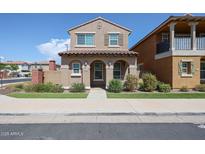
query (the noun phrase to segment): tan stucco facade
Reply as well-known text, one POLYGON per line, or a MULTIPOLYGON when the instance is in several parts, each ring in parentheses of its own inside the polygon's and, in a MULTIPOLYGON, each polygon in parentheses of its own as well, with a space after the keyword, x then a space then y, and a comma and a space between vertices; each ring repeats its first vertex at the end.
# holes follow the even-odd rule
POLYGON ((83 83, 88 90, 91 87, 101 87, 105 88, 108 87, 109 81, 117 77, 113 75, 115 71, 116 74, 116 69, 114 72, 114 66, 116 62, 120 64, 120 78, 123 82, 128 74, 132 74, 138 76, 137 63, 137 54, 128 50, 128 37, 131 32, 130 30, 117 24, 111 22, 100 17, 93 20, 78 26, 72 28, 68 31, 71 39, 70 46, 70 50, 59 53, 61 57, 61 69, 58 71, 45 71, 44 76, 44 82, 50 82, 58 84, 62 84, 66 88, 70 88, 73 83, 83 83), (77 38, 78 34, 93 34, 94 45, 88 45, 77 45, 77 38), (111 46, 109 42, 109 34, 117 34, 118 41, 117 45, 111 46), (100 74, 100 78, 96 76, 99 72, 95 70, 97 62, 101 67, 100 74), (80 65, 80 70, 77 70, 78 73, 75 72, 74 65, 77 67, 80 65))
MULTIPOLYGON (((130 33, 130 32, 126 30, 114 25, 107 22, 101 19, 99 19, 95 21, 77 28, 70 31, 69 32, 71 38, 70 47, 71 51, 73 49, 128 49, 128 36, 130 33), (77 45, 77 34, 79 33, 93 33, 94 35, 94 46, 92 47, 85 47, 81 46, 81 47, 77 45), (123 37, 121 38, 120 39, 119 46, 114 48, 109 46, 106 42, 105 44, 105 36, 110 33, 119 33, 120 37, 123 37)), ((107 39, 106 41, 108 41, 107 39)))
POLYGON ((173 89, 178 89, 184 86, 190 88, 194 88, 203 81, 200 78, 201 70, 200 65, 205 56, 205 49, 196 49, 196 37, 200 36, 196 34, 204 33, 204 28, 205 24, 204 21, 195 22, 195 17, 186 16, 187 20, 182 22, 180 16, 178 21, 171 21, 171 18, 163 23, 146 36, 130 49, 138 53, 138 66, 140 66, 142 72, 150 72, 156 75, 157 79, 162 82, 169 83, 173 89), (180 34, 185 34, 190 37, 191 40, 189 45, 191 49, 177 49, 175 43, 175 38, 180 34), (191 73, 186 75, 182 75, 180 71, 182 66, 181 66, 183 61, 191 62, 190 67, 191 73), (168 43, 169 47, 164 46, 161 48, 166 48, 164 52, 159 52, 158 45, 163 42, 162 39, 162 34, 168 34, 167 42, 165 41, 164 43, 168 43))
POLYGON ((124 77, 122 78, 125 79, 128 74, 128 73, 133 74, 137 76, 138 75, 137 66, 137 57, 135 56, 95 56, 89 55, 91 56, 83 56, 85 57, 79 56, 62 56, 62 66, 67 66, 70 74, 67 75, 70 76, 69 82, 70 85, 72 85, 72 83, 84 83, 87 88, 89 88, 93 85, 104 87, 107 87, 109 82, 109 81, 113 79, 113 65, 117 62, 121 62, 122 64, 121 71, 124 77), (94 69, 92 64, 96 62, 102 62, 103 64, 103 81, 95 81, 93 77, 94 74, 93 69, 94 69), (81 71, 81 75, 77 76, 73 75, 72 77, 72 63, 80 63, 81 71))

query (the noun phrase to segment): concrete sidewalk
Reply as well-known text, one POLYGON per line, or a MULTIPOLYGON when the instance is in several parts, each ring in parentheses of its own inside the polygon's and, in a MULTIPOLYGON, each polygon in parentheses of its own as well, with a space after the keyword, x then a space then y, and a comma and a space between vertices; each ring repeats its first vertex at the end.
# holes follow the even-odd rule
POLYGON ((0 95, 0 115, 11 114, 62 114, 77 115, 75 114, 82 115, 98 114, 123 115, 172 115, 170 114, 182 115, 205 114, 205 99, 96 99, 37 99, 20 99, 8 97, 9 96, 0 95))

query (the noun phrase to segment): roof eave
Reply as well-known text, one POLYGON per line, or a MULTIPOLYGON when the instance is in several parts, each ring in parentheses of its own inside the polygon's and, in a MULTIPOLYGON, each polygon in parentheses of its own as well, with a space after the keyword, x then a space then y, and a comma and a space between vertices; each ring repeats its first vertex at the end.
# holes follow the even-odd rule
POLYGON ((104 21, 114 25, 123 29, 129 32, 129 35, 132 31, 131 30, 127 28, 115 23, 101 17, 96 17, 98 18, 95 18, 86 22, 79 25, 73 27, 67 30, 68 34, 70 34, 70 30, 71 31, 75 29, 90 23, 100 19, 104 21))

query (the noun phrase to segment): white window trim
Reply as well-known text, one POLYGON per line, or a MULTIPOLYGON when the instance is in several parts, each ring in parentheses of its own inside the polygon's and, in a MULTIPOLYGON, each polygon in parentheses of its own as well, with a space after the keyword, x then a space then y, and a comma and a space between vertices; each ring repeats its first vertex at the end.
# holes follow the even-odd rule
MULTIPOLYGON (((121 73, 122 75, 121 70, 121 64, 122 63, 118 62, 114 64, 120 63, 118 64, 120 64, 120 69, 118 70, 117 71, 121 71, 120 72, 120 78, 119 78, 121 81, 121 73)), ((114 70, 114 67, 113 69, 113 78, 114 76, 114 71, 115 71, 117 70, 114 70)))
POLYGON ((81 68, 80 70, 81 64, 79 63, 72 63, 72 71, 71 76, 81 76, 81 68), (77 64, 79 65, 79 73, 75 73, 74 70, 74 65, 77 64))
POLYGON ((117 35, 117 45, 111 45, 110 43, 111 39, 110 38, 111 36, 110 35, 113 34, 120 34, 118 33, 109 33, 109 42, 109 47, 120 47, 119 44, 119 35, 117 35))
POLYGON ((104 76, 103 67, 103 63, 99 62, 95 62, 94 65, 94 81, 104 81, 104 76), (95 79, 95 64, 98 63, 102 64, 102 79, 95 79))
POLYGON ((76 43, 75 47, 86 47, 91 48, 96 47, 95 44, 95 32, 76 32, 76 43), (83 44, 85 45, 81 44, 83 45, 78 44, 78 34, 85 34, 83 35, 89 34, 93 34, 93 38, 94 36, 93 41, 93 45, 89 45, 83 44))
POLYGON ((165 38, 164 40, 165 36, 164 38, 165 34, 167 38, 167 43, 169 40, 169 33, 162 33, 162 36, 161 41, 164 42, 165 38))
MULTIPOLYGON (((182 70, 181 71, 182 71, 182 73, 181 73, 181 77, 193 77, 193 74, 192 73, 188 74, 188 73, 185 73, 183 72, 183 65, 182 65, 182 70)), ((185 63, 191 63, 192 62, 192 60, 182 60, 181 62, 183 63, 184 61, 185 63)), ((188 70, 189 69, 187 65, 187 68, 186 69, 187 71, 188 72, 188 70)), ((191 66, 190 66, 191 67, 191 66)), ((191 69, 191 68, 190 69, 191 69)))

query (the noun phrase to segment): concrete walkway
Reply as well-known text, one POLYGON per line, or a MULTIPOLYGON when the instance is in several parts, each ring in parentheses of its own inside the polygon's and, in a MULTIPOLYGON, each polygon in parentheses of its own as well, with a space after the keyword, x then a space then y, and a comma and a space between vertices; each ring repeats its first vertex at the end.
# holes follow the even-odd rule
POLYGON ((0 114, 17 114, 21 113, 38 114, 47 114, 51 113, 60 114, 64 113, 67 114, 122 114, 136 114, 140 115, 144 114, 151 115, 162 114, 166 115, 173 114, 205 114, 205 99, 106 99, 99 96, 95 98, 91 99, 22 99, 12 98, 4 95, 0 95, 0 114))
POLYGON ((167 122, 172 123, 176 122, 181 123, 205 123, 205 99, 107 99, 101 95, 102 91, 100 90, 91 94, 89 99, 22 99, 12 98, 4 95, 0 95, 0 123, 68 123, 87 123, 85 122, 102 123, 118 123, 162 123, 167 122), (101 93, 98 95, 92 95, 96 93, 101 93))
POLYGON ((106 93, 106 91, 104 89, 100 88, 91 88, 91 89, 87 98, 88 100, 92 99, 93 100, 100 100, 98 99, 102 100, 103 98, 103 100, 107 98, 106 93))

